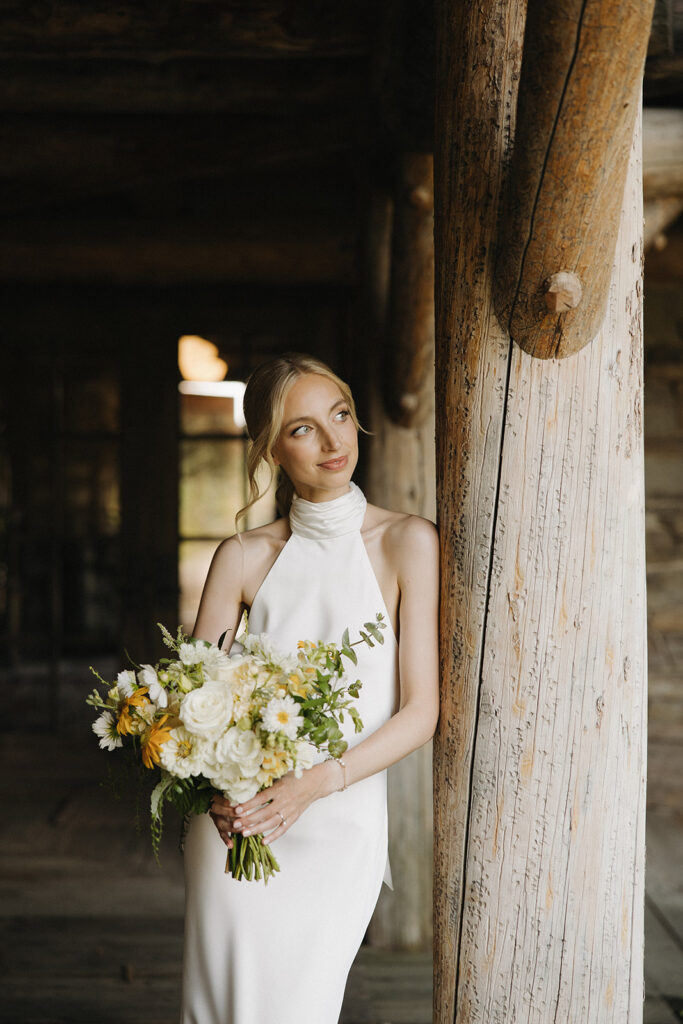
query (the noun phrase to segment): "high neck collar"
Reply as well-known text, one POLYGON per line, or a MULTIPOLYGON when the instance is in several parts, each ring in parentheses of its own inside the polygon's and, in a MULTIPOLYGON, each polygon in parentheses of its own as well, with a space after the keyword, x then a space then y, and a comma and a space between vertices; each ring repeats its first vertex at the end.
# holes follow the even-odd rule
POLYGON ((354 483, 350 481, 350 490, 337 498, 326 502, 311 502, 294 494, 289 514, 290 526, 293 534, 311 539, 324 539, 336 537, 359 531, 364 520, 367 502, 361 489, 354 483))

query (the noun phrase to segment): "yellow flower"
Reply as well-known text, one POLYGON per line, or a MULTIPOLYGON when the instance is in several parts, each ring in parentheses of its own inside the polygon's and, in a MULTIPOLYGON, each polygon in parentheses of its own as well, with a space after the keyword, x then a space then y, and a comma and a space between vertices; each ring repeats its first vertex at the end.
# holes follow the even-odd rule
POLYGON ((135 710, 138 708, 142 709, 148 702, 146 695, 148 691, 146 687, 142 687, 129 696, 122 704, 117 723, 117 732, 121 735, 125 735, 130 734, 136 731, 136 717, 135 710))
POLYGON ((304 698, 310 693, 311 685, 309 682, 302 680, 297 674, 291 674, 288 678, 289 687, 288 688, 291 694, 304 698))
POLYGON ((290 770, 292 766, 291 756, 285 751, 281 749, 275 749, 265 754, 262 759, 261 766, 262 773, 272 779, 280 778, 290 770))
POLYGON ((150 769, 160 762, 160 749, 170 738, 172 726, 165 724, 169 716, 165 713, 151 728, 143 740, 142 745, 142 759, 145 766, 150 769))

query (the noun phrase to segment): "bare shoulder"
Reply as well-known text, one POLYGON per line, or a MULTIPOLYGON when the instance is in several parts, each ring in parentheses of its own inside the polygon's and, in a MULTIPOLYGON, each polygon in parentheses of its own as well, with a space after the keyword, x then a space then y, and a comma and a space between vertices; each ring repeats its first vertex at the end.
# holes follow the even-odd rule
POLYGON ((280 519, 270 523, 232 536, 221 542, 216 550, 211 567, 211 573, 221 579, 239 579, 241 583, 241 599, 249 608, 254 595, 263 579, 281 551, 290 534, 289 525, 287 519, 280 519))
POLYGON ((367 526, 368 534, 378 536, 383 550, 399 573, 424 563, 436 564, 438 560, 439 545, 437 528, 430 520, 414 514, 398 513, 375 506, 368 506, 369 512, 367 526))
POLYGON ((289 535, 289 527, 286 519, 280 519, 271 523, 230 536, 219 544, 213 559, 221 564, 233 568, 236 562, 247 566, 254 562, 258 562, 272 554, 279 552, 289 535))

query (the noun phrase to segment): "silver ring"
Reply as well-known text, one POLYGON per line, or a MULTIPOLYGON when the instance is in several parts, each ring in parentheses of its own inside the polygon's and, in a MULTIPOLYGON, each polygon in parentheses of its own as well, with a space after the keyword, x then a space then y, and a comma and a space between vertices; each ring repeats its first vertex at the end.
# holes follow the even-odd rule
POLYGON ((281 823, 285 825, 287 824, 287 821, 281 811, 278 811, 279 816, 280 814, 281 819, 281 823))

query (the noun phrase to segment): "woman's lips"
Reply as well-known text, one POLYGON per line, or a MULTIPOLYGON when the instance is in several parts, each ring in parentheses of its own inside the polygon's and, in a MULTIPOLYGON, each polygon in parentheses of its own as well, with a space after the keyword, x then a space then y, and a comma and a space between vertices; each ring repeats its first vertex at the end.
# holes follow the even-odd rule
POLYGON ((346 465, 348 461, 348 456, 342 456, 335 459, 329 460, 318 465, 322 468, 330 470, 336 470, 343 469, 346 465))

